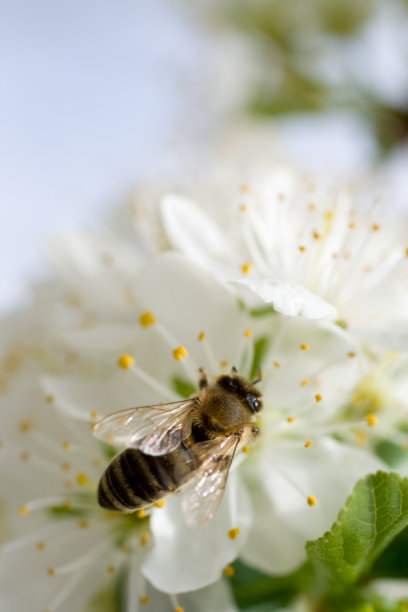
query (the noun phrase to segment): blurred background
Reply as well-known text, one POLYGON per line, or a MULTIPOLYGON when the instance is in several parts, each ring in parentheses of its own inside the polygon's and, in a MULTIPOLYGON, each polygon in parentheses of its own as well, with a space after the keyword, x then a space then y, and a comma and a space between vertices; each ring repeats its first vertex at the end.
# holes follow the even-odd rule
POLYGON ((31 280, 45 273, 45 238, 62 227, 104 225, 110 206, 130 197, 137 183, 175 175, 194 175, 194 168, 210 156, 214 140, 224 134, 233 141, 233 132, 261 134, 273 150, 275 159, 281 158, 306 171, 316 172, 333 181, 368 182, 373 193, 382 193, 390 209, 408 214, 408 0, 397 0, 198 0, 192 4, 184 0, 100 0, 52 2, 48 0, 1 0, 0 5, 0 80, 2 93, 0 104, 0 311, 7 311, 20 303, 31 280))

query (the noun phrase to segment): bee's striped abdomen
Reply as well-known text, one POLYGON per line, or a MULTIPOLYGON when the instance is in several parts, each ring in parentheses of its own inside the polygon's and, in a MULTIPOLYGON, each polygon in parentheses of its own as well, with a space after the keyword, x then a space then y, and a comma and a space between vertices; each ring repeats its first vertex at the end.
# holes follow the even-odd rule
POLYGON ((123 512, 132 512, 150 505, 180 487, 192 477, 193 470, 200 465, 189 443, 185 441, 173 452, 160 456, 147 455, 136 449, 128 448, 114 458, 103 474, 98 487, 98 502, 102 507, 123 512))

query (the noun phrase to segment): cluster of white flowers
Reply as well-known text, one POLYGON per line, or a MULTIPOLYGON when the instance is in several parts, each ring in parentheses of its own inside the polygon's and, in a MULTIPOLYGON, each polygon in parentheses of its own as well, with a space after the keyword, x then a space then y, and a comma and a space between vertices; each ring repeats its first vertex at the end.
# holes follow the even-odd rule
MULTIPOLYGON (((236 186, 215 205, 199 206, 183 196, 168 194, 155 206, 159 216, 151 226, 151 243, 164 245, 152 253, 131 232, 98 234, 68 233, 52 243, 52 260, 58 273, 55 279, 35 288, 30 315, 15 317, 2 323, 0 472, 3 485, 0 500, 0 609, 22 612, 116 611, 231 611, 236 610, 228 583, 236 559, 271 575, 285 574, 298 568, 306 559, 305 542, 328 530, 359 477, 386 467, 384 445, 391 444, 402 466, 407 442, 407 357, 403 352, 408 336, 408 244, 400 227, 391 227, 377 208, 358 210, 349 193, 322 190, 286 169, 276 169, 254 184, 236 186), (234 459, 221 504, 213 518, 201 528, 187 525, 181 508, 183 494, 175 495, 147 510, 124 516, 98 507, 96 486, 113 453, 92 436, 92 426, 101 416, 127 407, 174 401, 197 391, 199 367, 213 377, 234 367, 249 380, 261 369, 263 408, 259 421, 261 436, 234 459)), ((141 229, 143 207, 137 207, 134 222, 141 229)))

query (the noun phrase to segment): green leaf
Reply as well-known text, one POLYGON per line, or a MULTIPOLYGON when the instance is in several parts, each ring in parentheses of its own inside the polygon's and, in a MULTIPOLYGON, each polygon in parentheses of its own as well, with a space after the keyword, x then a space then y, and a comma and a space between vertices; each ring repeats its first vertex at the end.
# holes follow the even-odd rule
POLYGON ((408 479, 404 479, 394 473, 378 472, 359 481, 331 530, 318 539, 307 543, 306 550, 315 570, 317 588, 320 592, 341 593, 348 589, 358 580, 366 575, 377 558, 405 527, 408 523, 408 479))
POLYGON ((189 381, 175 376, 171 380, 172 387, 176 392, 184 398, 189 398, 192 394, 196 392, 197 389, 195 385, 189 381))
POLYGON ((266 336, 261 336, 255 340, 254 346, 254 350, 252 364, 250 374, 250 378, 251 380, 258 375, 261 369, 262 365, 262 361, 267 351, 269 344, 269 338, 266 336))

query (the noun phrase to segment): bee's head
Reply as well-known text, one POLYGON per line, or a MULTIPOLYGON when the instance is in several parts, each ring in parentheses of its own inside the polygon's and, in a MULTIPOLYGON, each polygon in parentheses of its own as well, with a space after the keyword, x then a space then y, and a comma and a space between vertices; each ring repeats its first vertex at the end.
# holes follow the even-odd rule
POLYGON ((234 373, 230 375, 222 375, 217 379, 216 384, 225 390, 233 394, 244 403, 253 414, 258 413, 262 408, 261 394, 254 385, 237 374, 234 373))

